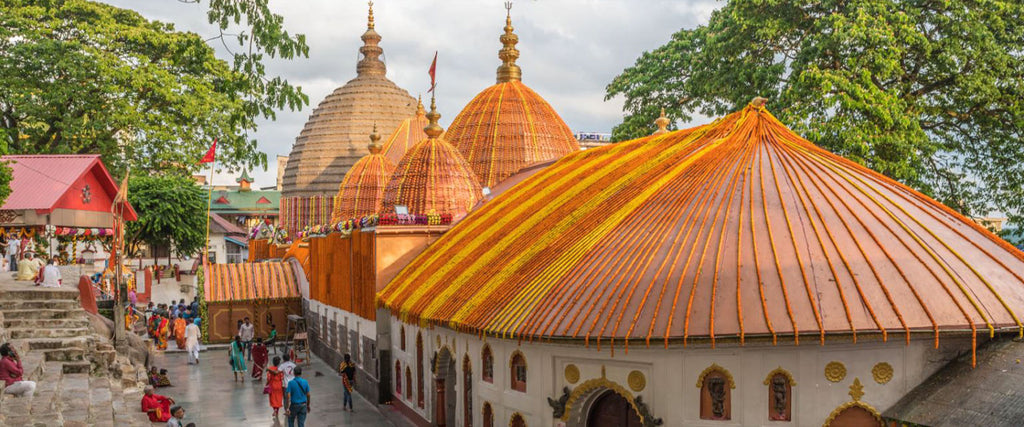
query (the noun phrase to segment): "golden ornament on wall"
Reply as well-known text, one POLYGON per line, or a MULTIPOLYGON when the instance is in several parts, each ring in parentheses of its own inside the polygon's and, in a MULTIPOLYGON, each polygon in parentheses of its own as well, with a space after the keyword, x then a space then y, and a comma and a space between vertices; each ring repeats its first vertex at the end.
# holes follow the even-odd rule
POLYGON ((578 368, 573 364, 567 364, 564 370, 564 375, 567 382, 571 384, 574 384, 579 381, 580 377, 580 372, 578 368))
POLYGON ((646 379, 643 373, 637 370, 632 370, 629 374, 627 379, 629 387, 634 391, 639 392, 645 388, 646 384, 646 379))
POLYGON ((824 371, 826 379, 832 382, 838 382, 843 380, 847 374, 845 366, 840 362, 836 361, 832 361, 827 364, 824 371))
POLYGON ((894 371, 892 366, 886 362, 880 362, 873 367, 872 372, 874 379, 878 384, 885 384, 889 382, 893 377, 894 371))

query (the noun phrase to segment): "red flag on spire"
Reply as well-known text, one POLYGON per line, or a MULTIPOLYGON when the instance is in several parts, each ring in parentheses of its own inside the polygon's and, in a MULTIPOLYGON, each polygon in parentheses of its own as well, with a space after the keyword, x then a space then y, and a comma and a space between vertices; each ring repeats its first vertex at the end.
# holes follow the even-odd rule
POLYGON ((216 150, 217 140, 215 139, 213 143, 204 156, 198 163, 199 164, 209 163, 215 161, 215 154, 216 150))
POLYGON ((437 51, 435 51, 435 55, 432 63, 430 67, 428 72, 430 76, 431 80, 431 84, 428 93, 433 92, 436 84, 435 81, 436 66, 437 56, 437 51))

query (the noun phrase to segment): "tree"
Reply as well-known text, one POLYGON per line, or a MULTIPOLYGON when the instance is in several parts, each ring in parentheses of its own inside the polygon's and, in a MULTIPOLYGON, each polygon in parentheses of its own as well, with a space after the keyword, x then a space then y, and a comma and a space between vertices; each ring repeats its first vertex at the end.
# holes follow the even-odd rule
POLYGON ((126 222, 125 229, 126 252, 137 255, 143 243, 152 248, 162 246, 173 247, 178 256, 195 254, 204 247, 206 239, 205 231, 206 223, 207 195, 196 183, 187 177, 175 175, 151 175, 147 176, 131 176, 128 187, 129 202, 138 214, 138 221, 126 222))
POLYGON ((86 0, 9 0, 0 5, 0 138, 16 153, 99 153, 115 175, 121 175, 129 165, 136 170, 196 172, 198 160, 214 139, 218 140, 218 162, 228 168, 267 166, 266 154, 257 150, 256 141, 248 137, 259 118, 273 118, 275 109, 296 109, 309 102, 307 96, 280 78, 267 79, 262 63, 264 56, 288 58, 309 55, 303 36, 292 37, 281 29, 281 18, 265 10, 266 0, 215 0, 211 7, 211 18, 237 22, 243 17, 253 27, 255 36, 240 36, 250 44, 246 54, 234 56, 233 65, 216 58, 213 50, 198 34, 175 31, 172 25, 148 20, 136 12, 86 0), (264 9, 238 9, 242 3, 260 6, 264 9))
POLYGON ((1024 3, 1012 0, 974 1, 956 0, 732 0, 712 14, 709 24, 676 32, 667 44, 644 53, 607 86, 607 98, 624 94, 626 117, 613 131, 616 141, 650 134, 659 109, 665 106, 671 119, 688 121, 696 114, 718 116, 739 109, 757 95, 769 98, 769 109, 794 130, 823 147, 905 183, 968 215, 994 210, 1005 212, 1018 224, 1024 217, 1024 101, 1024 3))

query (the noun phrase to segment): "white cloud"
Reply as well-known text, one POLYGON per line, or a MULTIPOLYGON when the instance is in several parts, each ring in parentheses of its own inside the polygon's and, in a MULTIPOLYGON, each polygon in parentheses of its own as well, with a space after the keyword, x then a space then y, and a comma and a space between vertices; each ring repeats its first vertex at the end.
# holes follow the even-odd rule
MULTIPOLYGON (((614 0, 537 0, 516 2, 512 10, 513 24, 519 37, 524 82, 550 102, 574 131, 607 132, 621 120, 621 98, 604 102, 605 85, 624 68, 632 64, 641 53, 664 44, 675 31, 705 23, 720 3, 713 0, 659 1, 614 0)), ((377 1, 374 6, 376 29, 381 35, 388 66, 388 77, 415 96, 429 86, 427 70, 434 51, 438 51, 438 105, 445 125, 481 90, 494 83, 505 13, 502 1, 456 0, 398 1, 377 1)), ((355 76, 355 65, 366 21, 366 2, 327 0, 272 1, 271 8, 283 16, 287 31, 305 34, 310 48, 309 59, 268 62, 268 72, 303 88, 311 103, 301 111, 279 111, 276 121, 261 121, 256 137, 269 159, 269 171, 253 171, 257 186, 271 186, 276 179, 275 155, 286 155, 310 113, 326 95, 355 76)), ((172 0, 100 0, 116 6, 133 9, 151 19, 174 23, 177 29, 211 37, 217 30, 206 21, 206 3, 198 5, 172 0)), ((214 46, 221 56, 227 55, 223 46, 214 46)))

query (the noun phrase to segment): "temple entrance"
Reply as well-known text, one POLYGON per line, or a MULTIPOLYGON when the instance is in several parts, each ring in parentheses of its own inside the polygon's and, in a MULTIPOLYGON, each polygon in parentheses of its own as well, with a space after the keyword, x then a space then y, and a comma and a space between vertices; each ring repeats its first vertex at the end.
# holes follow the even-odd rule
POLYGON ((437 399, 435 401, 435 418, 437 427, 454 427, 456 424, 456 404, 457 400, 456 387, 456 379, 457 373, 455 361, 451 354, 447 348, 442 348, 437 357, 437 361, 435 383, 437 399))
POLYGON ((607 390, 595 400, 588 414, 586 425, 588 427, 642 427, 641 419, 632 406, 623 396, 611 390, 607 390))
POLYGON ((859 405, 854 405, 843 409, 830 418, 832 420, 827 423, 827 427, 884 427, 876 414, 869 410, 859 405))

